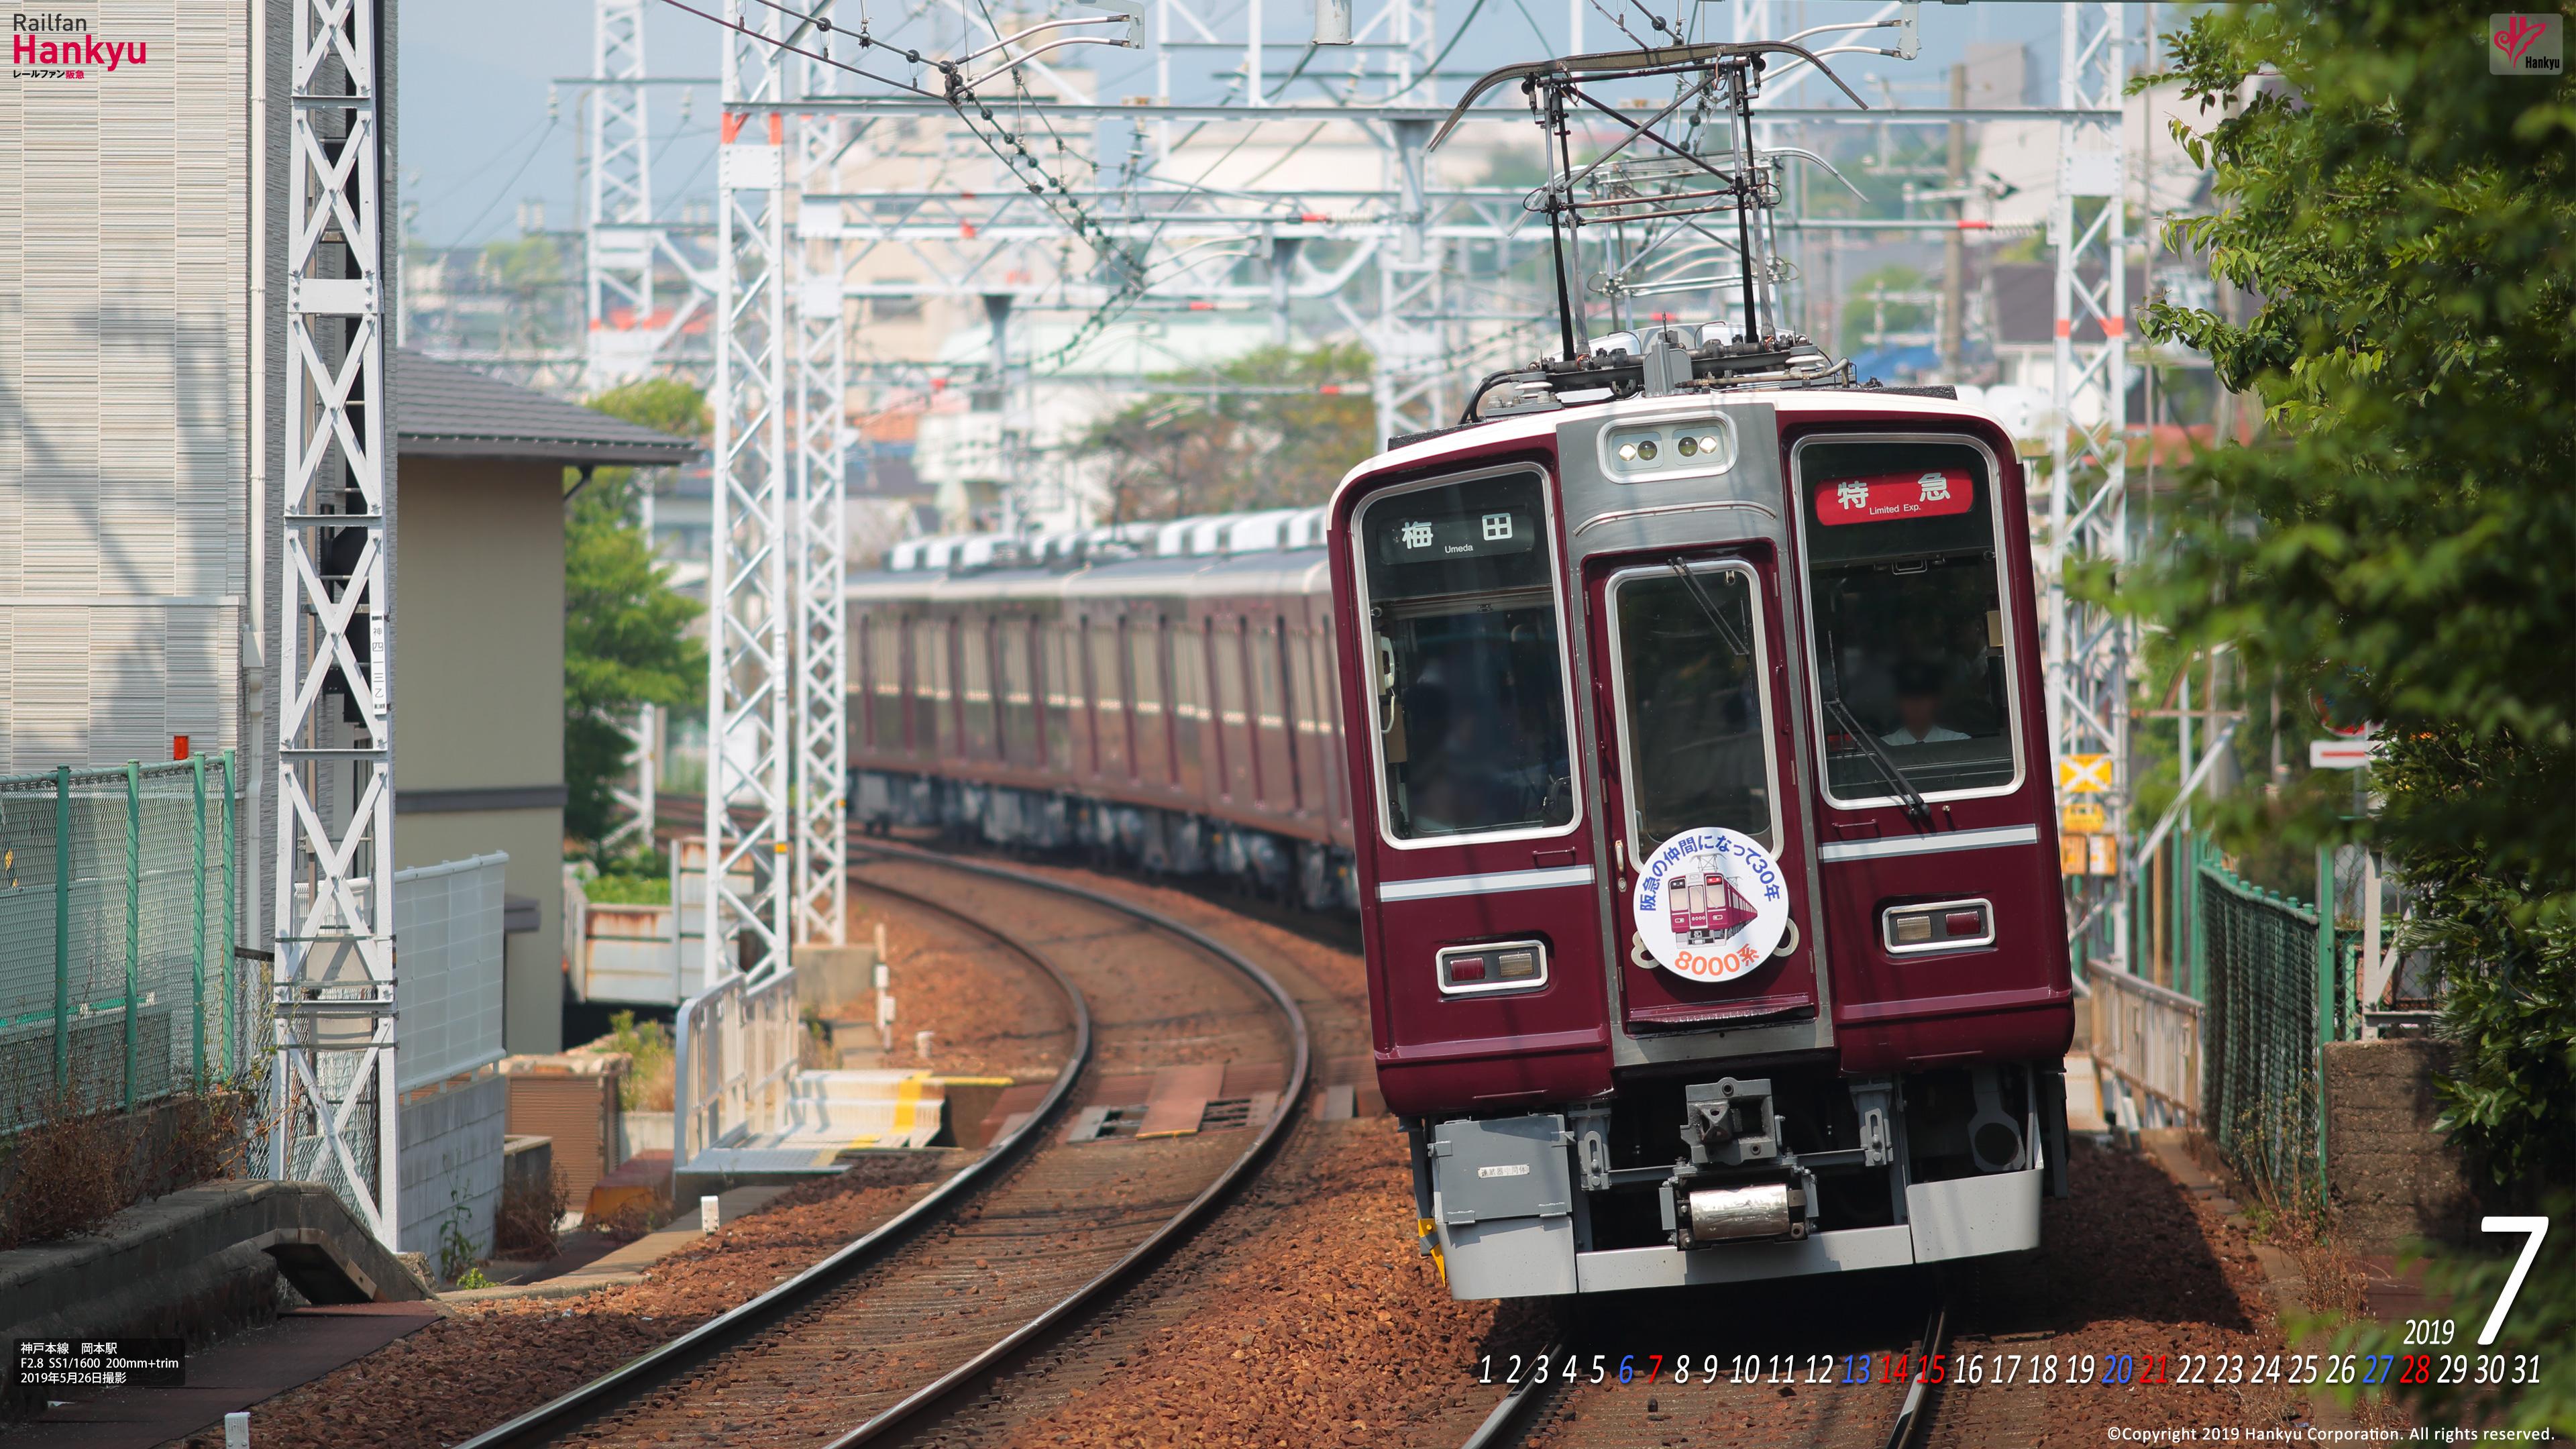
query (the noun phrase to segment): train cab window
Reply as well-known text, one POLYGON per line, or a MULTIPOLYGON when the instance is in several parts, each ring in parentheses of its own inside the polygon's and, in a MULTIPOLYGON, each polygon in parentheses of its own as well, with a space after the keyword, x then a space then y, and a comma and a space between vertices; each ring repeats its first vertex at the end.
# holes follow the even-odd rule
POLYGON ((1490 476, 1385 494, 1366 503, 1358 520, 1370 615, 1385 822, 1395 840, 1421 840, 1503 832, 1538 833, 1560 830, 1576 818, 1567 724, 1566 684, 1542 480, 1532 473, 1490 476))
POLYGON ((1796 453, 1829 799, 1845 806, 2009 789, 2017 777, 2013 689, 2000 570, 1994 465, 1986 451, 1961 441, 1821 440, 1801 444, 1796 453))
POLYGON ((1733 828, 1776 850, 1764 639, 1754 573, 1742 564, 1703 564, 1684 575, 1668 567, 1626 571, 1610 584, 1624 790, 1631 857, 1641 859, 1678 831, 1705 826, 1733 828))

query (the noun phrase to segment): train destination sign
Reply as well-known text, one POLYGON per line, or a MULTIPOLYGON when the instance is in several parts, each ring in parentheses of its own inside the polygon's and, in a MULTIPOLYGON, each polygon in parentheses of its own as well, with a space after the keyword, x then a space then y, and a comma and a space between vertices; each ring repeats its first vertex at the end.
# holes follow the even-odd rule
POLYGON ((1784 877, 1775 859, 1755 840, 1730 828, 1706 827, 1680 831, 1641 861, 1633 901, 1635 929, 1653 963, 1684 977, 1712 983, 1735 980, 1771 957, 1788 925, 1784 877))
POLYGON ((1974 479, 1961 467, 1826 481, 1818 486, 1815 500, 1817 521, 1826 526, 1962 514, 1973 508, 1974 479))
POLYGON ((1515 508, 1424 519, 1398 516, 1374 527, 1380 559, 1392 564, 1524 553, 1535 547, 1537 530, 1531 515, 1515 508))

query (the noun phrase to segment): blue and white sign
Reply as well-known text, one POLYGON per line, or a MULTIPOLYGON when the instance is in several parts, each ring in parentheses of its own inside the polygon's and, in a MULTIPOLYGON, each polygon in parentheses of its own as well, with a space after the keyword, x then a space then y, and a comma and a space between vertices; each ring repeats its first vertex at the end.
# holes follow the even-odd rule
POLYGON ((1640 863, 1633 900, 1634 927, 1651 962, 1679 975, 1705 982, 1724 982, 1747 974, 1772 956, 1789 923, 1784 875, 1770 853, 1754 839, 1728 828, 1708 827, 1678 832, 1640 863))

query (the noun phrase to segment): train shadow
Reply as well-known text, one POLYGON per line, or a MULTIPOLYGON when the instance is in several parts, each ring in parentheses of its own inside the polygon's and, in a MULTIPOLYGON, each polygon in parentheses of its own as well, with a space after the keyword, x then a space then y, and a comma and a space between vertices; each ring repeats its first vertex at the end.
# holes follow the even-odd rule
POLYGON ((1945 1276, 1944 1286, 1957 1310, 1984 1330, 1996 1333, 2071 1333, 2104 1323, 2195 1324, 2239 1332, 2253 1328, 2229 1272, 2201 1223, 2189 1192, 2145 1157, 2078 1139, 2070 1145, 2071 1197, 2044 1203, 2042 1245, 2036 1253, 2008 1263, 1962 1265, 1945 1276))

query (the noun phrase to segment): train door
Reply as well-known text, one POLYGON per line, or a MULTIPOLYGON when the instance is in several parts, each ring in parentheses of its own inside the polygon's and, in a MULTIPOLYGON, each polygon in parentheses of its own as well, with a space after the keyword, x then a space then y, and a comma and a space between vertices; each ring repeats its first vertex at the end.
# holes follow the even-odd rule
MULTIPOLYGON (((1618 863, 1621 916, 1615 935, 1626 942, 1620 1007, 1631 1031, 1812 1015, 1819 1005, 1807 903, 1791 892, 1791 931, 1766 961, 1720 982, 1703 981, 1654 963, 1626 917, 1639 865, 1676 833, 1719 826, 1753 838, 1781 862, 1806 858, 1802 814, 1781 788, 1782 762, 1794 758, 1785 705, 1785 669, 1775 572, 1753 559, 1706 556, 1614 565, 1590 578, 1594 658, 1604 661, 1601 735, 1612 757, 1604 770, 1607 823, 1618 863)), ((1667 892, 1663 909, 1678 941, 1719 950, 1752 916, 1721 876, 1687 871, 1667 892)))
POLYGON ((998 671, 1001 700, 1002 756, 1007 764, 1027 768, 1041 764, 1037 743, 1030 622, 1025 616, 1011 615, 999 620, 998 671))
POLYGON ((1166 683, 1159 653, 1160 634, 1154 619, 1126 618, 1120 624, 1126 643, 1133 702, 1132 735, 1136 776, 1140 783, 1157 788, 1167 785, 1169 776, 1169 738, 1165 711, 1166 683))
POLYGON ((1221 791, 1226 799, 1247 804, 1257 800, 1249 723, 1249 706, 1245 696, 1244 621, 1240 616, 1230 620, 1211 618, 1209 632, 1211 672, 1214 684, 1216 728, 1221 766, 1221 791))
POLYGON ((1061 780, 1077 778, 1086 748, 1080 723, 1079 668, 1070 651, 1068 637, 1072 624, 1060 615, 1039 624, 1039 654, 1040 686, 1047 702, 1044 732, 1049 772, 1061 780))
POLYGON ((960 694, 964 758, 987 761, 998 756, 999 736, 994 668, 998 629, 996 620, 960 620, 960 694))
POLYGON ((1300 687, 1301 637, 1291 633, 1284 613, 1273 620, 1274 664, 1281 697, 1280 732, 1286 764, 1287 785, 1283 802, 1292 812, 1303 813, 1308 805, 1306 788, 1313 771, 1302 755, 1305 745, 1302 711, 1311 702, 1311 694, 1300 687))
POLYGON ((1117 627, 1105 619, 1095 617, 1084 620, 1095 775, 1110 781, 1129 778, 1125 697, 1117 627))
POLYGON ((912 680, 915 709, 911 744, 916 757, 928 762, 948 757, 953 731, 950 703, 947 630, 944 621, 926 617, 915 619, 912 629, 912 680))
POLYGON ((1194 801, 1206 800, 1210 783, 1202 764, 1208 716, 1204 637, 1184 611, 1180 627, 1171 631, 1170 659, 1172 668, 1176 780, 1183 795, 1194 801))
POLYGON ((1293 759, 1283 655, 1284 629, 1276 619, 1259 623, 1246 620, 1246 667, 1251 677, 1252 724, 1264 804, 1274 811, 1292 814, 1296 807, 1293 759))

